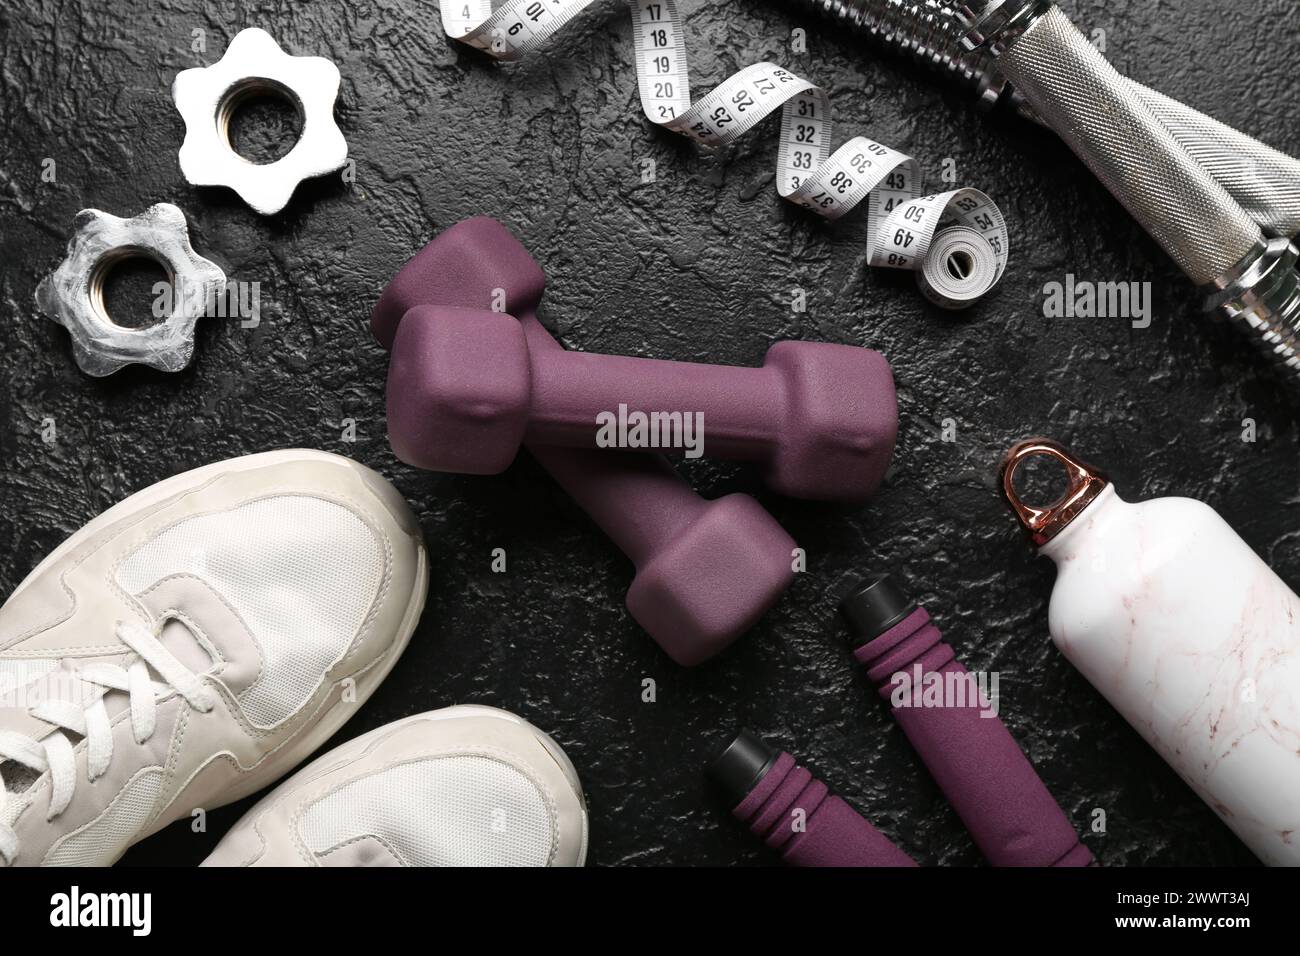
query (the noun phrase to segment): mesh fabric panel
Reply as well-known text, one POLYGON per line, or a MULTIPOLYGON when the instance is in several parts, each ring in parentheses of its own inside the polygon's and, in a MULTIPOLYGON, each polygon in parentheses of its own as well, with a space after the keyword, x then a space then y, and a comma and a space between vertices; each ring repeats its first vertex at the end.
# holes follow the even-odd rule
POLYGON ((501 759, 478 755, 449 755, 396 765, 352 781, 311 805, 303 815, 300 828, 305 843, 314 853, 322 853, 357 837, 375 836, 394 849, 410 866, 543 866, 549 864, 557 827, 550 808, 532 779, 501 759))
POLYGON ((136 595, 170 574, 189 573, 204 579, 236 609, 248 626, 263 655, 264 667, 258 680, 240 699, 248 718, 260 726, 272 726, 291 716, 316 690, 326 672, 353 641, 376 595, 384 572, 384 558, 378 538, 357 516, 339 504, 310 496, 286 495, 253 501, 232 510, 185 519, 141 546, 123 562, 117 575, 123 588, 136 595))

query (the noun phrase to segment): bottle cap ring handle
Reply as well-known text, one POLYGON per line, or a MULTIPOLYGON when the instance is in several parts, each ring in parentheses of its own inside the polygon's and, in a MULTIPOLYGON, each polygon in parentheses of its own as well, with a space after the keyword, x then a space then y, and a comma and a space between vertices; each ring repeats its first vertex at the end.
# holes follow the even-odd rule
POLYGON ((1023 441, 1012 447, 1004 457, 1001 468, 1001 481, 1003 493, 1022 526, 1029 534, 1035 546, 1041 547, 1057 535, 1094 500, 1110 482, 1103 473, 1076 458, 1057 442, 1042 437, 1023 441), (1066 471, 1069 485, 1063 496, 1054 503, 1043 507, 1031 506, 1022 501, 1014 487, 1015 475, 1021 463, 1032 457, 1048 457, 1060 462, 1066 471))

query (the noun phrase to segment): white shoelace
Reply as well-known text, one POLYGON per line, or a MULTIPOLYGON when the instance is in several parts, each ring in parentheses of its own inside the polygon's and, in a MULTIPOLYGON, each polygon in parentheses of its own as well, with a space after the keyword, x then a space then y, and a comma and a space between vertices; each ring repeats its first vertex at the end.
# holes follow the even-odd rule
MULTIPOLYGON (((114 753, 112 726, 101 692, 89 706, 83 707, 68 701, 54 700, 44 702, 28 711, 32 716, 60 728, 39 740, 11 731, 0 731, 0 761, 10 760, 39 773, 50 772, 52 788, 46 820, 52 820, 68 807, 76 787, 76 761, 74 745, 61 730, 67 730, 86 740, 88 781, 93 782, 107 771, 114 753)), ((139 657, 126 668, 97 662, 76 670, 76 677, 90 685, 129 693, 131 722, 136 744, 144 744, 155 731, 157 700, 175 690, 193 709, 205 713, 215 706, 216 696, 151 633, 138 623, 118 622, 115 632, 119 640, 139 657), (150 667, 162 679, 155 682, 150 673, 150 667)), ((18 838, 12 827, 0 821, 0 855, 8 866, 18 854, 18 838)), ((0 778, 0 810, 12 799, 0 778)))

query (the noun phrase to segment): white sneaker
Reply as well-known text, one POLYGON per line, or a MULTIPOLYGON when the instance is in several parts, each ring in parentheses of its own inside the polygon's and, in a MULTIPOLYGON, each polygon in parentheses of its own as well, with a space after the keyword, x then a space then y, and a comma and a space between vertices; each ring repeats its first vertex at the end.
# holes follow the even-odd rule
POLYGON ((414 630, 427 591, 427 561, 417 521, 399 494, 379 475, 347 459, 319 452, 294 450, 255 455, 214 464, 165 480, 112 507, 56 549, 15 591, 0 612, 0 860, 9 865, 111 865, 130 845, 180 818, 243 798, 279 779, 332 735, 387 675, 414 630))
POLYGON ((203 866, 582 866, 586 856, 587 818, 581 786, 573 765, 554 740, 517 716, 495 708, 463 705, 422 714, 385 725, 320 757, 265 797, 233 827, 203 866))

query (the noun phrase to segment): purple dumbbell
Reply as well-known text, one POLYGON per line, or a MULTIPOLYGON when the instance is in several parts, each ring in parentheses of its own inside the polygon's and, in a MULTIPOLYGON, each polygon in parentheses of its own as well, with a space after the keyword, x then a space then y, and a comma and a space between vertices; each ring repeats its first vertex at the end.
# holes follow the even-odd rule
POLYGON ((412 376, 395 382, 405 396, 393 434, 406 434, 411 444, 397 452, 417 453, 423 466, 434 470, 491 475, 506 469, 523 443, 592 449, 604 443, 652 447, 682 451, 685 441, 698 454, 763 461, 769 486, 794 497, 861 502, 877 489, 888 467, 897 431, 897 407, 891 369, 881 353, 856 346, 789 341, 772 345, 762 368, 734 367, 531 348, 527 331, 506 314, 433 305, 413 309, 402 321, 400 350, 421 356, 412 376))
POLYGON ((720 788, 734 809, 733 813, 790 865, 812 867, 915 867, 915 862, 841 798, 829 793, 827 786, 797 764, 788 753, 776 751, 752 734, 743 731, 707 766, 706 775, 720 788))
MULTIPOLYGON (((676 662, 691 666, 712 657, 753 626, 793 581, 792 554, 796 543, 754 499, 740 493, 709 501, 698 496, 661 456, 529 446, 540 463, 632 560, 638 570, 625 599, 630 613, 676 662)), ((540 268, 505 227, 489 218, 474 218, 447 229, 413 257, 389 282, 371 316, 372 332, 392 354, 388 393, 389 438, 399 458, 419 467, 432 467, 423 450, 444 440, 416 410, 422 407, 421 383, 429 369, 439 370, 445 355, 419 347, 420 336, 407 332, 406 313, 429 304, 477 309, 502 301, 516 318, 507 321, 522 332, 533 354, 562 350, 534 315, 546 283, 540 268)), ((489 312, 498 329, 507 317, 489 312)))
POLYGON ((840 605, 857 640, 863 642, 854 655, 884 699, 896 698, 892 713, 987 860, 994 866, 1088 866, 1094 859, 1001 720, 989 712, 973 678, 958 660, 925 610, 906 598, 887 575, 861 581, 840 605), (937 705, 925 703, 926 685, 936 683, 954 694, 937 705))

